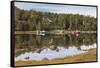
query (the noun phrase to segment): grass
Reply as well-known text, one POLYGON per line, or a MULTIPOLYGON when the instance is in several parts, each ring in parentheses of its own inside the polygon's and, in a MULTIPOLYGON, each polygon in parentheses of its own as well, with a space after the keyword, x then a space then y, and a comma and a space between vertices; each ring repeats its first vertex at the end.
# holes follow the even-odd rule
POLYGON ((15 64, 15 66, 19 66, 30 65, 36 65, 49 64, 53 64, 66 63, 80 62, 96 61, 96 49, 94 48, 95 49, 91 49, 87 52, 79 55, 71 56, 63 58, 60 58, 49 60, 45 58, 44 60, 40 61, 17 61, 15 64))

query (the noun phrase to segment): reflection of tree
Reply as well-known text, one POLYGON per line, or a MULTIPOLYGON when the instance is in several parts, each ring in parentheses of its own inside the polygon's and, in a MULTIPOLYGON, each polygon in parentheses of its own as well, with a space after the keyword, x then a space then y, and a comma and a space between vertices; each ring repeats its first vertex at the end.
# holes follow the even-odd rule
POLYGON ((90 34, 92 35, 88 34, 84 34, 83 37, 84 35, 84 44, 86 45, 90 45, 94 43, 96 43, 96 34, 90 34))
POLYGON ((71 46, 75 46, 79 47, 84 44, 84 45, 88 45, 86 46, 93 44, 94 42, 95 44, 97 40, 96 39, 96 34, 81 34, 81 35, 77 37, 73 35, 68 35, 70 36, 66 35, 66 37, 65 44, 66 42, 65 46, 70 47, 71 46))
POLYGON ((64 36, 62 36, 50 35, 51 36, 46 36, 42 39, 43 45, 44 45, 48 47, 52 45, 59 46, 64 46, 64 36), (52 38, 52 43, 51 41, 52 38), (51 42, 51 43, 50 44, 50 42, 51 42))
POLYGON ((72 43, 70 35, 65 35, 65 41, 64 39, 65 43, 64 46, 67 47, 71 46, 71 41, 72 43))
MULTIPOLYGON (((66 35, 62 36, 58 35, 59 36, 53 35, 47 35, 42 37, 41 36, 27 35, 16 35, 15 38, 15 48, 18 49, 27 49, 27 51, 28 51, 32 51, 30 50, 35 51, 35 49, 39 49, 40 50, 45 47, 50 47, 48 48, 54 49, 51 47, 57 48, 59 46, 67 48, 71 46, 76 46, 79 50, 80 48, 79 47, 84 44, 84 45, 88 45, 86 46, 96 43, 97 39, 96 41, 96 34, 81 34, 81 35, 77 37, 73 35, 66 35), (53 42, 52 43, 48 43, 52 40, 50 39, 53 39, 53 42), (41 41, 40 39, 41 38, 41 41)), ((26 50, 22 51, 18 52, 15 54, 20 54, 20 52, 22 53, 26 52, 26 50)))

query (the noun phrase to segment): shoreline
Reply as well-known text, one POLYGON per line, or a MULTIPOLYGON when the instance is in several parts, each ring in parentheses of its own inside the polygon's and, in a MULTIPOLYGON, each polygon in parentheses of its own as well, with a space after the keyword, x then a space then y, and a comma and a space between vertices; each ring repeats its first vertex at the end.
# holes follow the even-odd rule
MULTIPOLYGON (((76 32, 79 32, 85 34, 87 33, 88 35, 88 33, 92 34, 98 32, 96 31, 79 31, 81 30, 76 31, 76 30, 71 31, 67 30, 51 30, 47 33, 50 34, 60 35, 67 34, 72 34, 76 32)), ((15 31, 15 35, 20 34, 18 35, 23 34, 28 34, 39 35, 39 30, 35 30, 37 31, 15 31)))
POLYGON ((51 64, 55 64, 64 63, 68 63, 81 62, 95 61, 96 61, 96 48, 91 48, 93 49, 88 50, 88 52, 77 55, 73 56, 70 56, 62 58, 58 58, 50 60, 49 60, 45 58, 43 59, 45 60, 39 61, 33 61, 35 60, 29 61, 17 61, 15 62, 15 66, 19 66, 30 65, 38 65, 51 64))

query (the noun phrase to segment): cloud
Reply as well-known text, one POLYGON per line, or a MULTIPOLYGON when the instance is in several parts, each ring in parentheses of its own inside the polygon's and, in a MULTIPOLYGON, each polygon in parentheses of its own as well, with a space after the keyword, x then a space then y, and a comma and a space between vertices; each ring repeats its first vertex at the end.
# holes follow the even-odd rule
POLYGON ((22 9, 27 10, 31 10, 31 9, 43 12, 47 12, 60 13, 69 13, 76 14, 87 15, 96 17, 96 7, 82 6, 66 5, 62 5, 52 4, 47 4, 37 3, 33 3, 19 2, 15 2, 15 6, 22 9))

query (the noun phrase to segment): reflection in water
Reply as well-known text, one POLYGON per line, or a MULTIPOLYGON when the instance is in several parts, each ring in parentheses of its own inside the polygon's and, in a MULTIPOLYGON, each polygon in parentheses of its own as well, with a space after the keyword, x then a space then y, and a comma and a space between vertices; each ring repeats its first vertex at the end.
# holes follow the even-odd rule
POLYGON ((76 37, 75 35, 47 35, 43 36, 29 35, 22 36, 20 35, 16 35, 15 38, 15 47, 16 45, 15 54, 16 58, 15 59, 16 61, 21 60, 27 61, 28 60, 34 60, 39 61, 45 59, 49 59, 47 60, 58 58, 63 58, 67 56, 72 56, 80 54, 85 52, 89 52, 87 51, 92 48, 96 48, 96 34, 80 34, 80 35, 76 37))
POLYGON ((17 61, 21 60, 26 61, 31 60, 40 61, 46 58, 46 59, 50 60, 51 59, 59 58, 63 58, 67 56, 72 56, 80 54, 85 52, 89 52, 87 51, 92 48, 96 48, 96 44, 94 44, 92 45, 87 46, 83 45, 81 46, 81 50, 77 49, 77 47, 73 46, 74 47, 70 47, 67 49, 63 47, 58 47, 59 51, 53 50, 52 50, 48 48, 43 49, 40 53, 34 52, 24 52, 26 53, 19 55, 21 56, 16 57, 15 61, 16 60, 17 61))

